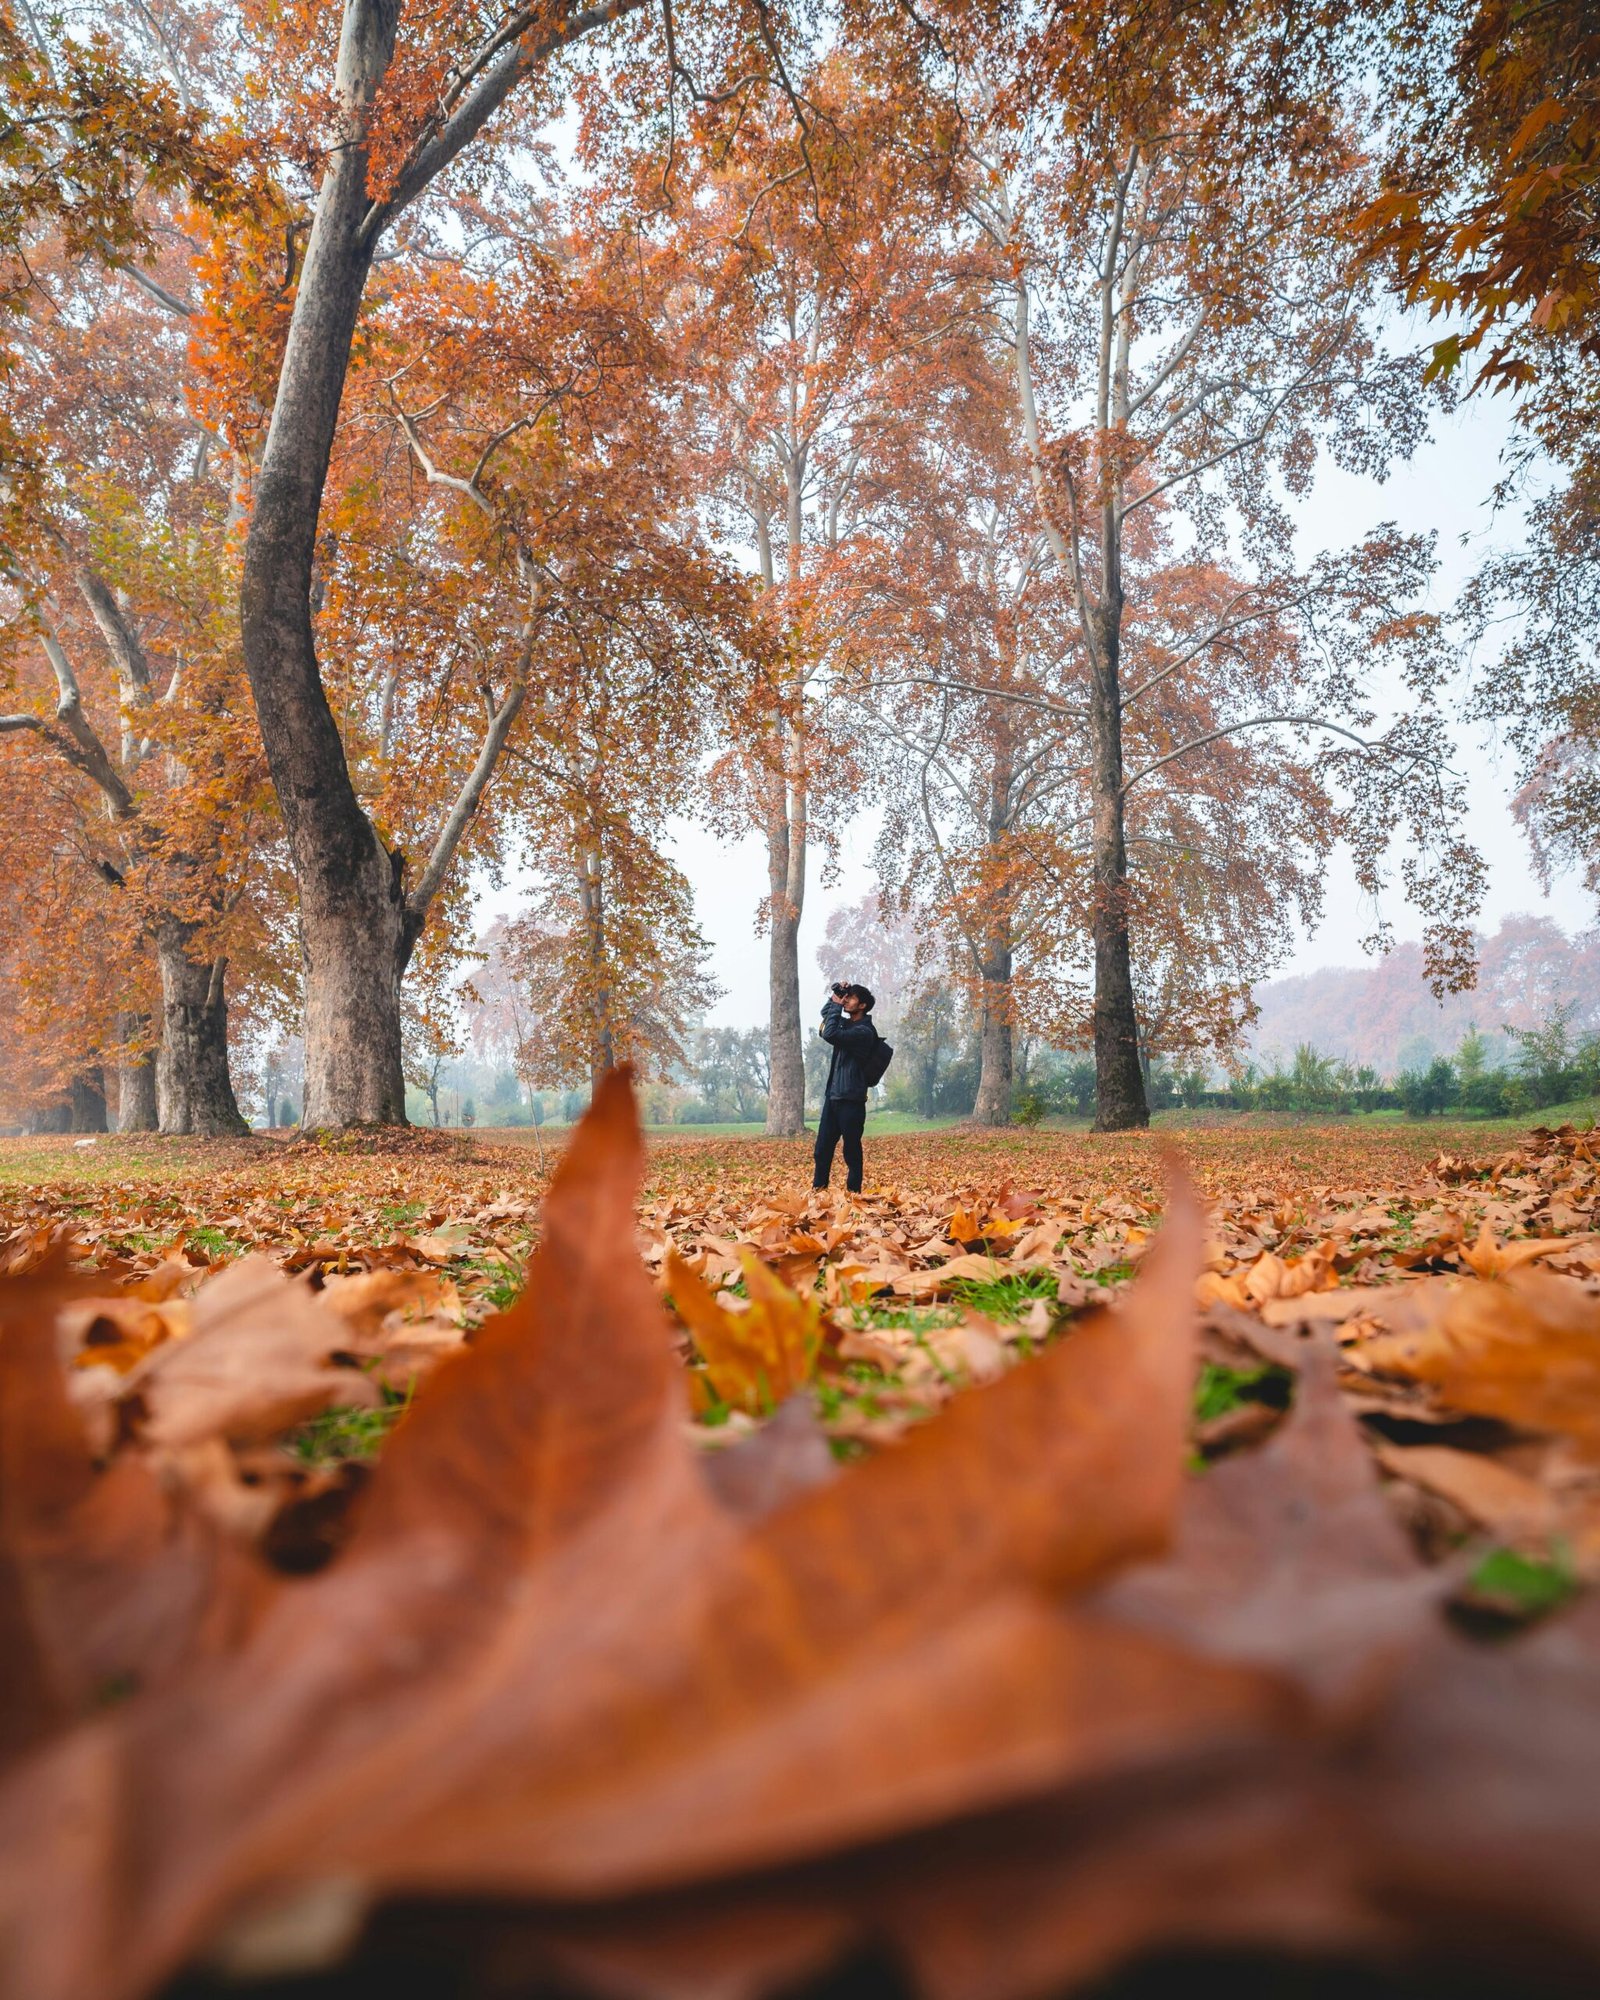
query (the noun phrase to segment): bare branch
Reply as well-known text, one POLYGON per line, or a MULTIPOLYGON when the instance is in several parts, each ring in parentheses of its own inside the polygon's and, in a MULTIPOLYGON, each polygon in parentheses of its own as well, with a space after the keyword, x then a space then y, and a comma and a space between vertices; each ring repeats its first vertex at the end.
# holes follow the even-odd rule
POLYGON ((111 653, 116 668, 124 713, 123 717, 121 755, 125 768, 136 762, 140 751, 132 723, 132 711, 150 706, 153 698, 150 668, 140 637, 110 588, 99 575, 85 566, 75 572, 75 581, 111 653))
POLYGON ((174 315, 186 318, 193 316, 194 308, 162 285, 153 277, 129 261, 110 259, 114 267, 118 269, 165 310, 174 315))
POLYGON ((397 420, 427 481, 460 493, 491 520, 498 518, 494 506, 478 485, 476 473, 467 479, 445 473, 436 466, 423 444, 413 422, 401 405, 391 382, 388 386, 392 406, 397 420))
POLYGON ((1320 716, 1283 713, 1259 716, 1240 720, 1203 734, 1146 765, 1123 782, 1122 791, 1124 796, 1140 781, 1181 757, 1209 744, 1229 737, 1242 730, 1273 725, 1298 725, 1320 729, 1344 738, 1365 752, 1371 753, 1378 747, 1346 728, 1320 716))
POLYGON ((526 671, 531 644, 531 632, 517 679, 499 707, 492 709, 479 754, 438 834, 424 870, 406 903, 407 923, 414 936, 421 933, 432 900, 437 895, 467 829, 477 811, 499 761, 512 725, 526 698, 526 671))

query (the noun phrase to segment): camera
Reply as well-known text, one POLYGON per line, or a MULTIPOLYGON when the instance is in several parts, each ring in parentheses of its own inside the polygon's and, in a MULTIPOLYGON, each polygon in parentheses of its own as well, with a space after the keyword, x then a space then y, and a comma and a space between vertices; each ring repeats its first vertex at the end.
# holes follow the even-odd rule
POLYGON ((842 999, 847 991, 847 982, 834 981, 831 986, 830 990, 834 997, 842 999))

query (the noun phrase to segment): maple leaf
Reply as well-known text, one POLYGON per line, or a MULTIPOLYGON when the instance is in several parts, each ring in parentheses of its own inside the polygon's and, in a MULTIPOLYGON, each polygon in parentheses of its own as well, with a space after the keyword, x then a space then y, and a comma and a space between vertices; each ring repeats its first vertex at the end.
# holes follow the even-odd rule
POLYGON ((894 1451, 848 1468, 742 1531, 712 1497, 682 1437, 683 1391, 664 1320, 642 1269, 614 1252, 628 1232, 641 1153, 627 1083, 610 1080, 562 1162, 522 1301, 435 1373, 395 1432, 346 1550, 324 1575, 272 1597, 246 1645, 171 1691, 136 1700, 31 1763, 0 1802, 0 1836, 11 1856, 0 1930, 24 1988, 38 1997, 135 1994, 210 1930, 240 1896, 351 1868, 372 1884, 620 1894, 884 1835, 1143 1757, 1173 1734, 1236 1727, 1272 1701, 1248 1674, 1178 1658, 1148 1641, 1078 1627, 1054 1599, 1161 1540, 1178 1493, 1191 1356, 1183 1304, 1198 1225, 1190 1213, 1128 1314, 1086 1322, 1069 1343, 956 1401, 894 1451), (39 1837, 110 1761, 129 1775, 119 1791, 147 1884, 137 1911, 112 1907, 101 1845, 69 1852, 39 1837))
POLYGON ((802 1297, 789 1289, 747 1248, 739 1255, 749 1303, 746 1311, 729 1310, 676 1251, 668 1253, 665 1269, 667 1286, 705 1364, 705 1374, 717 1396, 730 1407, 758 1414, 780 1405, 813 1377, 822 1341, 821 1307, 814 1294, 802 1297))
POLYGON ((1600 1458, 1600 1304, 1579 1282, 1541 1273, 1515 1269, 1501 1279, 1433 1290, 1414 1327, 1361 1341, 1353 1352, 1363 1365, 1433 1387, 1445 1405, 1537 1431, 1566 1436, 1589 1458, 1600 1458))

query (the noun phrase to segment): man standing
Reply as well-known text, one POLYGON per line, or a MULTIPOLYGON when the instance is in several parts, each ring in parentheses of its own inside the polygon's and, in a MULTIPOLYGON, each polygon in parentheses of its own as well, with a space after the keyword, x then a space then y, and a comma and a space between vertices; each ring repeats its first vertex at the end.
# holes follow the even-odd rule
POLYGON ((814 1189, 827 1189, 835 1148, 842 1140, 849 1192, 861 1192, 863 1174, 862 1144, 868 1091, 874 1070, 873 1051, 880 1038, 870 1016, 875 997, 863 985, 835 983, 823 1005, 820 1033, 832 1052, 815 1146, 814 1189))

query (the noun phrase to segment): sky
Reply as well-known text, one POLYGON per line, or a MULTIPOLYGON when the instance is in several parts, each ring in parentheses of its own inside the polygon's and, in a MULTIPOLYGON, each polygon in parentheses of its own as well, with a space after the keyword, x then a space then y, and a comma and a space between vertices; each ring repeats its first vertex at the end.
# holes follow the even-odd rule
MULTIPOLYGON (((1506 402, 1476 397, 1435 418, 1432 439, 1381 483, 1324 465, 1312 492, 1295 506, 1301 560, 1323 549, 1349 545, 1379 521, 1392 520, 1405 532, 1436 531, 1440 564, 1429 607, 1444 612, 1491 548, 1517 542, 1521 519, 1513 514, 1492 518, 1488 503, 1511 420, 1506 402)), ((711 946, 713 974, 724 993, 707 1017, 712 1024, 745 1027, 766 1021, 766 939, 754 934, 754 915, 766 888, 764 849, 758 835, 730 845, 688 819, 672 821, 669 850, 693 886, 699 926, 711 946)), ((1460 730, 1455 764, 1469 782, 1469 832, 1488 863, 1488 888, 1479 924, 1491 932, 1506 915, 1546 914, 1570 932, 1593 922, 1593 909, 1573 878, 1556 882, 1547 897, 1532 872, 1527 844, 1509 809, 1514 767, 1478 729, 1460 730)), ((1357 889, 1347 856, 1340 855, 1329 868, 1322 921, 1308 933, 1286 914, 1286 955, 1268 976, 1286 976, 1363 963, 1359 940, 1373 928, 1374 910, 1357 889)), ((838 880, 823 886, 820 853, 813 851, 800 943, 802 1002, 813 979, 818 1000, 826 983, 816 961, 831 911, 859 900, 877 886, 871 860, 878 815, 868 810, 842 828, 838 880)), ((1396 886, 1382 905, 1398 942, 1420 937, 1421 926, 1396 886)), ((485 894, 479 906, 482 921, 517 906, 514 880, 505 892, 485 894)), ((828 975, 850 977, 851 967, 839 966, 828 975)))

